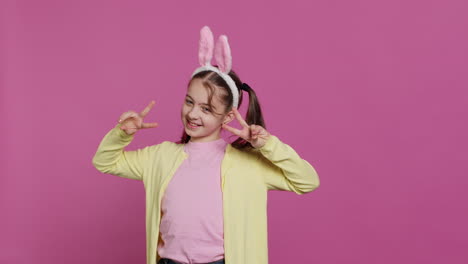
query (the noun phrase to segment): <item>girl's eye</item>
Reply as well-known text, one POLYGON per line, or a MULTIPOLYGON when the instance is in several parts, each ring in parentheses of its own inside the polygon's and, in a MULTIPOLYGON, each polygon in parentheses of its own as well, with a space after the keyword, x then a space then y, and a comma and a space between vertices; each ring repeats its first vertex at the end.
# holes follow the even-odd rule
MULTIPOLYGON (((202 108, 204 111, 211 112, 210 108, 205 107, 202 108)), ((188 100, 184 101, 188 104, 192 104, 192 101, 188 100)))

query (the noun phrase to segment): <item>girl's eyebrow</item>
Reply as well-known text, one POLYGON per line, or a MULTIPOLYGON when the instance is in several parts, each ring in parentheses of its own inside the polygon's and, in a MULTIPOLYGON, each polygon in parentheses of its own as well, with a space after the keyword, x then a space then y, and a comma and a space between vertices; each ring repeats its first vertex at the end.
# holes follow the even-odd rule
MULTIPOLYGON (((191 96, 187 94, 186 97, 188 97, 193 100, 195 101, 191 96)), ((205 103, 201 103, 199 104, 208 105, 209 107, 209 104, 205 103)))

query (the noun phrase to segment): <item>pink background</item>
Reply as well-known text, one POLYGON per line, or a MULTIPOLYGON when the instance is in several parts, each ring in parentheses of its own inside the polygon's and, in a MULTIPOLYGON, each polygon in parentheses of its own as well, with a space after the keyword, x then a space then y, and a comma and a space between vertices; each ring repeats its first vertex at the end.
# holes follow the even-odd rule
POLYGON ((189 76, 198 65, 197 48, 200 28, 208 24, 216 35, 227 34, 232 49, 234 70, 256 91, 261 101, 268 130, 291 146, 318 171, 322 185, 314 192, 301 196, 288 192, 271 191, 269 195, 268 216, 270 263, 366 264, 371 263, 468 263, 468 141, 467 136, 468 74, 468 5, 466 1, 395 0, 391 1, 360 0, 281 1, 101 1, 3 0, 0 5, 2 26, 0 34, 1 103, 0 246, 0 263, 48 263, 145 263, 145 233, 144 190, 141 182, 100 173, 92 165, 92 158, 103 136, 115 125, 120 114, 128 110, 141 111, 152 99, 157 102, 147 121, 160 123, 158 128, 140 131, 128 149, 135 149, 167 140, 176 141, 183 130, 179 114, 189 76))

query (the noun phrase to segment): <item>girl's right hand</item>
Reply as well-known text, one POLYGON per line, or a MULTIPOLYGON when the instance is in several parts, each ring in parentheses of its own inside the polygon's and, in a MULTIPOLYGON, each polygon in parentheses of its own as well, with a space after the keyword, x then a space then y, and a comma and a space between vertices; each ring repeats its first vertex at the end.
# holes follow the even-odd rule
POLYGON ((133 134, 140 129, 157 127, 158 123, 154 122, 155 123, 143 123, 143 120, 155 104, 154 100, 149 103, 149 104, 142 112, 138 113, 137 113, 133 111, 128 111, 122 114, 119 119, 119 124, 121 124, 120 129, 124 130, 128 135, 132 135, 133 134))

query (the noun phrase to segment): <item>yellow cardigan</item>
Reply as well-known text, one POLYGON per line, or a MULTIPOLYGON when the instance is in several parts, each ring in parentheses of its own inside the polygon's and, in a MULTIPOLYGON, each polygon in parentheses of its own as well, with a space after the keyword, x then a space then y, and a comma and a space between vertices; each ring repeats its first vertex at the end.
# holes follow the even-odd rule
MULTIPOLYGON (((267 190, 274 190, 292 191, 298 194, 309 193, 319 186, 319 178, 317 172, 307 161, 302 159, 290 146, 282 142, 272 134, 262 148, 243 151, 235 148, 228 144, 221 166, 221 184, 223 194, 224 234, 225 264, 268 264, 267 225, 267 190)), ((155 264, 161 258, 157 253, 157 243, 160 238, 159 234, 161 199, 168 184, 177 169, 188 155, 183 149, 183 145, 168 141, 132 151, 123 151, 125 147, 132 141, 134 135, 129 135, 119 128, 119 123, 107 133, 102 140, 92 161, 94 166, 101 172, 143 181, 146 194, 146 226, 147 264, 155 264)))

